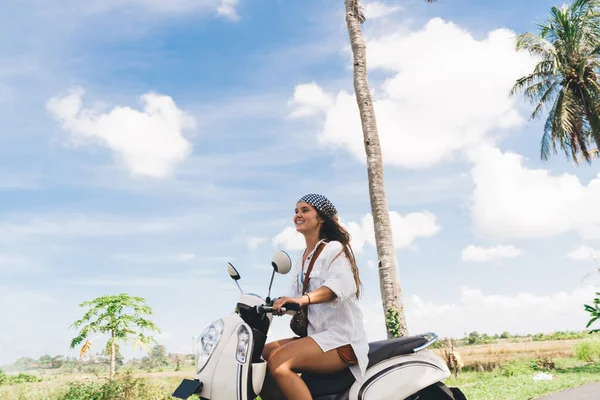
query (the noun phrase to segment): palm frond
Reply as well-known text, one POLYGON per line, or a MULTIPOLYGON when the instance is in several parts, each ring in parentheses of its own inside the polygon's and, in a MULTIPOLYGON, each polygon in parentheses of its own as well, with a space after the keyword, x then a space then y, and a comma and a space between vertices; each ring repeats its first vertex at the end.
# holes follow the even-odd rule
POLYGON ((550 154, 551 150, 556 154, 557 152, 556 141, 552 133, 553 129, 553 125, 556 103, 555 103, 549 112, 547 119, 544 126, 544 133, 542 137, 541 144, 540 158, 545 161, 549 159, 550 154))
MULTIPOLYGON (((546 81, 554 75, 543 73, 534 72, 531 74, 518 79, 513 86, 510 91, 510 95, 513 95, 518 92, 524 92, 530 87, 534 86, 538 84, 546 81)), ((537 99, 532 100, 536 101, 537 99)))
POLYGON ((600 147, 600 115, 599 117, 600 106, 598 103, 598 92, 594 93, 594 90, 590 87, 580 87, 580 93, 582 100, 583 113, 585 116, 589 125, 589 129, 587 135, 586 140, 593 140, 596 144, 596 146, 600 147))
POLYGON ((553 57, 557 54, 553 44, 549 41, 542 37, 531 33, 525 33, 518 36, 516 40, 516 50, 527 50, 533 55, 539 56, 545 59, 553 57))
MULTIPOLYGON (((556 148, 555 143, 551 136, 551 135, 546 132, 544 132, 541 142, 540 158, 545 161, 549 160, 551 150, 551 146, 554 151, 555 154, 556 152, 556 148)), ((549 122, 551 119, 551 117, 549 117, 549 122)))
MULTIPOLYGON (((544 106, 551 103, 560 89, 560 84, 556 80, 550 83, 548 82, 541 82, 540 85, 544 85, 539 87, 540 92, 545 91, 539 98, 539 100, 533 111, 531 115, 531 119, 537 118, 544 106)), ((531 87, 527 89, 528 91, 531 87)))

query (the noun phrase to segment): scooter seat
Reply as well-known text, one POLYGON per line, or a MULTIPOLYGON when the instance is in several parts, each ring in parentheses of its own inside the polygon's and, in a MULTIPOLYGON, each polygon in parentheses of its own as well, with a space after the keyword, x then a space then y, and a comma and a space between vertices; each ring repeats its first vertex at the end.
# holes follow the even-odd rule
MULTIPOLYGON (((348 368, 333 374, 315 374, 303 373, 302 377, 309 389, 314 399, 321 400, 342 400, 347 398, 347 392, 356 379, 348 368)), ((428 339, 421 335, 412 336, 374 342, 369 343, 369 350, 368 357, 369 359, 368 368, 382 361, 393 357, 412 353, 414 349, 428 342, 428 339)))
POLYGON ((397 338, 369 343, 369 352, 368 357, 369 359, 368 368, 382 361, 393 357, 412 353, 414 349, 428 342, 428 339, 421 335, 420 335, 397 338))

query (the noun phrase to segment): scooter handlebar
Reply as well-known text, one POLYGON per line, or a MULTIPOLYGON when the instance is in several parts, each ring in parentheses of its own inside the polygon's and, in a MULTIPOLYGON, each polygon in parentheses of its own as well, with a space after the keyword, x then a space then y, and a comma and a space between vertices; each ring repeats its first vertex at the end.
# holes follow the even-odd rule
POLYGON ((299 304, 295 303, 287 303, 283 306, 286 310, 291 311, 298 311, 302 308, 301 307, 299 304))
POLYGON ((278 315, 282 315, 289 311, 298 311, 301 309, 300 305, 299 305, 295 303, 287 303, 282 307, 280 312, 278 312, 271 306, 267 306, 263 305, 258 307, 258 310, 263 313, 272 313, 278 315))

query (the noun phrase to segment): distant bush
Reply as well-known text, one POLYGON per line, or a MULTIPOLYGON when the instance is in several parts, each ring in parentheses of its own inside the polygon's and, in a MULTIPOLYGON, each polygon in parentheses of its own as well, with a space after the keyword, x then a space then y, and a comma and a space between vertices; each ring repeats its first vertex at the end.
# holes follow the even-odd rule
POLYGON ((541 333, 534 335, 532 339, 534 341, 540 341, 563 340, 569 340, 580 339, 584 338, 589 337, 589 333, 586 331, 578 331, 580 332, 572 331, 558 331, 556 332, 547 334, 541 333))
POLYGON ((470 333, 469 334, 463 341, 465 345, 473 345, 492 344, 497 343, 497 339, 493 337, 486 334, 479 334, 479 333, 475 331, 470 333))
POLYGON ((23 373, 19 373, 18 375, 9 377, 9 381, 14 384, 22 383, 26 383, 37 382, 38 378, 35 376, 23 373))
POLYGON ((575 354, 578 359, 582 361, 589 362, 600 362, 600 339, 595 338, 583 341, 579 343, 575 346, 575 354))
POLYGON ((0 368, 0 385, 6 385, 24 383, 33 382, 37 382, 38 378, 32 375, 21 373, 17 375, 8 375, 0 368))

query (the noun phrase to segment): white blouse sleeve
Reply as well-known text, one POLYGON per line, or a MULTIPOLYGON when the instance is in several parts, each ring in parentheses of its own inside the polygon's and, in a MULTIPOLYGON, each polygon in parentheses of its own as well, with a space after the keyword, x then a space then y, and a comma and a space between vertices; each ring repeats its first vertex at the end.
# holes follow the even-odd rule
POLYGON ((339 305, 343 301, 356 294, 356 285, 350 262, 343 251, 343 247, 341 243, 337 242, 332 242, 328 244, 328 254, 323 286, 326 286, 335 293, 336 297, 331 304, 335 306, 339 305))

